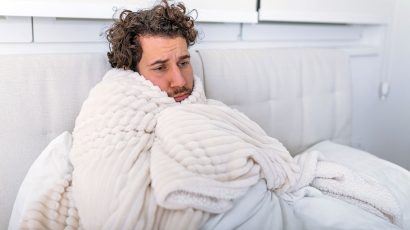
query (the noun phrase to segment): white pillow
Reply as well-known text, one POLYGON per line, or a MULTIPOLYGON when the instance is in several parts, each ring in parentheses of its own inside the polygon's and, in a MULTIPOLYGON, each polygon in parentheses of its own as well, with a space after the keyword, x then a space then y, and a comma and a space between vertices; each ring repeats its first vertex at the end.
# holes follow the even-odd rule
POLYGON ((9 223, 9 230, 18 228, 29 205, 40 198, 45 193, 58 181, 64 179, 64 176, 73 171, 68 156, 72 146, 72 137, 70 133, 66 131, 61 134, 53 140, 48 145, 33 163, 28 172, 21 185, 14 204, 13 209, 9 223))

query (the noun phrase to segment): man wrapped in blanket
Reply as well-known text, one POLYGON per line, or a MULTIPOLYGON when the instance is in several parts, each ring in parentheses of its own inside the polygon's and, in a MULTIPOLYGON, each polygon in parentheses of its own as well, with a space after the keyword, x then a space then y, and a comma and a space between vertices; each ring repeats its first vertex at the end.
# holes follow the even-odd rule
MULTIPOLYGON (((234 203, 241 199, 257 199, 254 204, 268 198, 272 201, 269 194, 277 194, 280 199, 287 202, 317 192, 343 199, 395 224, 400 224, 400 211, 393 197, 386 190, 369 179, 357 177, 348 170, 338 165, 322 160, 320 153, 314 152, 293 159, 281 142, 266 135, 260 127, 241 113, 219 102, 206 99, 200 79, 193 75, 188 47, 194 44, 198 33, 194 27, 194 21, 181 3, 169 5, 165 0, 151 9, 135 12, 124 10, 106 34, 111 47, 108 56, 113 69, 107 72, 102 81, 92 89, 77 118, 73 134, 73 145, 69 155, 73 169, 57 189, 47 197, 56 197, 57 205, 45 208, 41 215, 34 215, 26 219, 26 228, 33 219, 52 229, 64 228, 105 229, 193 229, 218 227, 216 217, 233 210, 234 203), (349 193, 349 186, 353 184, 361 184, 363 191, 349 193), (59 208, 62 203, 70 203, 68 211, 59 208)), ((268 206, 239 205, 243 213, 252 214, 234 218, 239 224, 218 226, 226 229, 235 228, 241 224, 248 229, 284 229, 283 220, 265 218, 262 212, 273 213, 268 206), (260 219, 255 221, 250 216, 260 219)), ((288 228, 298 228, 303 225, 293 221, 288 228)))

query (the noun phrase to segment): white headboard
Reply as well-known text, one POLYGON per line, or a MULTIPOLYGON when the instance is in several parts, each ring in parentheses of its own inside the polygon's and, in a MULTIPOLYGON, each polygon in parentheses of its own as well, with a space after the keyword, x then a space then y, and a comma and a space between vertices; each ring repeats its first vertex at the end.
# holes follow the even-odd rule
MULTIPOLYGON (((195 73, 204 79, 205 91, 209 98, 217 99, 242 111, 262 126, 268 134, 281 140, 292 153, 296 153, 321 140, 329 139, 343 143, 349 143, 351 118, 350 109, 350 78, 347 55, 333 50, 287 49, 272 49, 202 49, 197 52, 192 51, 191 55, 195 73)), ((110 67, 104 54, 98 53, 78 54, 4 55, 0 57, 0 208, 0 229, 6 228, 14 200, 21 182, 33 161, 53 138, 65 130, 72 130, 75 118, 90 88, 96 84, 110 67)))
POLYGON ((203 66, 205 90, 208 98, 217 99, 243 112, 261 126, 269 135, 278 139, 286 146, 293 155, 322 140, 328 139, 345 144, 350 144, 351 134, 351 81, 349 65, 349 56, 341 50, 331 49, 282 48, 268 48, 264 49, 204 49, 199 51, 203 66))
POLYGON ((51 140, 65 130, 72 130, 74 120, 78 113, 82 102, 86 97, 90 88, 98 82, 109 67, 104 54, 33 54, 31 55, 0 55, 0 169, 0 229, 6 229, 16 195, 20 185, 31 164, 51 140))

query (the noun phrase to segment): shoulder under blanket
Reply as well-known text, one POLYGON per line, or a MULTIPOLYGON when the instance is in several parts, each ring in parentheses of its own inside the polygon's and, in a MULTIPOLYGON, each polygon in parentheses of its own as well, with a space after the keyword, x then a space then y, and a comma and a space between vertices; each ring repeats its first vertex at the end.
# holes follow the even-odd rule
POLYGON ((188 229, 197 228, 209 217, 210 213, 219 213, 228 209, 232 200, 244 194, 250 186, 255 184, 262 173, 275 176, 266 177, 270 188, 282 188, 295 178, 291 168, 292 159, 285 148, 277 141, 269 137, 254 123, 238 112, 221 105, 199 106, 206 102, 200 83, 197 78, 193 94, 181 104, 177 103, 158 88, 135 73, 128 71, 112 70, 91 92, 78 117, 73 135, 73 146, 70 156, 74 169, 73 176, 73 195, 83 227, 87 229, 102 229, 134 228, 149 229, 165 226, 175 229, 188 229), (174 163, 167 161, 162 165, 164 153, 170 153, 174 163), (190 154, 189 148, 196 148, 188 140, 197 141, 200 147, 190 154), (184 115, 182 108, 197 110, 193 115, 184 115), (178 117, 182 123, 164 117, 178 117), (195 102, 197 107, 184 106, 195 102), (170 107, 182 107, 173 111, 170 107), (202 153, 209 154, 206 160, 202 153))
MULTIPOLYGON (((158 207, 151 188, 150 163, 150 151, 155 135, 156 116, 164 108, 178 104, 158 88, 135 72, 113 69, 107 73, 102 82, 97 85, 90 93, 88 99, 84 102, 81 112, 76 121, 76 125, 73 134, 73 147, 69 157, 74 167, 73 176, 73 195, 82 225, 86 229, 148 229, 159 228, 155 225, 187 226, 195 228, 198 223, 202 223, 206 216, 195 210, 191 209, 178 212, 169 212, 158 207)), ((192 95, 183 102, 185 103, 205 103, 205 98, 200 81, 195 78, 195 86, 192 95)))

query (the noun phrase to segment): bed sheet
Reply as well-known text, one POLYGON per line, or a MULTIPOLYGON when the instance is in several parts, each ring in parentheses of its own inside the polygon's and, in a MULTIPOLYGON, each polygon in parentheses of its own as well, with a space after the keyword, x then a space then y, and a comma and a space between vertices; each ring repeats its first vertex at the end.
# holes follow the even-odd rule
POLYGON ((313 146, 305 151, 317 150, 323 153, 323 154, 327 160, 339 163, 355 171, 365 175, 370 176, 378 180, 378 182, 388 188, 397 199, 403 213, 403 229, 410 229, 410 171, 407 170, 393 163, 377 157, 367 152, 358 149, 328 141, 323 141, 313 146))
POLYGON ((272 192, 266 190, 266 186, 264 181, 260 181, 257 185, 253 186, 244 197, 236 201, 232 209, 222 214, 211 217, 202 228, 202 230, 221 230, 232 229, 245 230, 249 229, 268 230, 299 230, 303 229, 316 230, 322 230, 326 229, 337 230, 366 230, 370 229, 375 230, 380 230, 401 229, 400 227, 392 224, 366 211, 355 206, 334 198, 320 194, 320 191, 312 192, 308 195, 294 202, 289 202, 272 192))
POLYGON ((337 199, 324 195, 313 187, 305 187, 304 196, 291 202, 280 195, 266 190, 265 181, 261 181, 250 189, 244 197, 236 201, 232 209, 225 213, 214 216, 204 225, 202 229, 282 229, 286 230, 301 229, 383 229, 410 229, 409 215, 410 211, 410 201, 408 197, 410 193, 410 172, 392 163, 376 157, 366 152, 329 141, 325 141, 316 144, 304 152, 315 150, 322 152, 326 159, 343 165, 357 172, 377 179, 380 183, 388 188, 399 202, 403 215, 403 226, 396 226, 360 208, 337 199))

